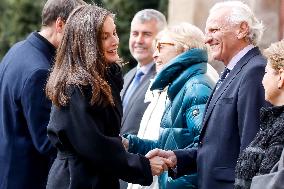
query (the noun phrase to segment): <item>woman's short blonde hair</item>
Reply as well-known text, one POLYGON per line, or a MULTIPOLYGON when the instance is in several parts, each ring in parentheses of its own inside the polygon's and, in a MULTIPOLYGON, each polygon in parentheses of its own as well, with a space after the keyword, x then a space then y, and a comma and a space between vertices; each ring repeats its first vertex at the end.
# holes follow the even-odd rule
POLYGON ((268 48, 263 51, 264 56, 266 57, 268 61, 271 65, 271 67, 277 71, 282 68, 283 70, 284 66, 284 40, 281 40, 281 41, 274 43, 271 44, 268 48))
POLYGON ((183 48, 184 51, 194 48, 198 48, 206 50, 208 50, 207 44, 206 46, 205 43, 205 37, 202 31, 197 27, 191 24, 187 23, 184 22, 177 25, 171 26, 168 27, 160 32, 157 37, 158 38, 163 35, 167 35, 171 38, 173 39, 177 46, 177 48, 183 48))

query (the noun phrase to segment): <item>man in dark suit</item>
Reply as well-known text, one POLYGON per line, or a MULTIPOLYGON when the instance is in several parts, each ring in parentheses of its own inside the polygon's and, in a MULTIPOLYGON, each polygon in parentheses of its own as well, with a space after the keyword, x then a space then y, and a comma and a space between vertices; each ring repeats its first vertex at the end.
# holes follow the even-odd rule
POLYGON ((213 93, 208 101, 202 127, 199 143, 196 147, 172 152, 168 151, 155 150, 146 155, 149 157, 156 155, 167 157, 173 161, 173 166, 177 165, 175 172, 177 177, 197 169, 198 173, 198 183, 200 189, 230 189, 234 188, 235 168, 240 151, 244 149, 252 140, 259 129, 259 111, 261 107, 267 105, 264 99, 264 90, 261 83, 264 73, 266 61, 256 46, 261 37, 263 30, 263 26, 254 15, 248 6, 241 2, 237 1, 226 1, 215 5, 211 8, 206 24, 206 42, 210 45, 214 59, 218 60, 223 62, 226 68, 217 84, 213 93))
POLYGON ((130 34, 129 45, 130 51, 132 55, 137 61, 138 65, 127 73, 124 78, 124 85, 121 94, 122 99, 123 103, 123 114, 122 123, 121 134, 129 133, 130 134, 137 134, 139 129, 140 122, 146 108, 149 103, 145 103, 144 100, 145 94, 148 88, 150 83, 150 79, 153 78, 156 72, 155 67, 153 60, 153 55, 154 51, 152 46, 155 38, 158 32, 162 30, 166 25, 166 20, 164 15, 158 11, 151 9, 145 9, 136 13, 131 23, 131 29, 130 34))
MULTIPOLYGON (((160 12, 156 10, 152 9, 145 9, 136 13, 132 20, 131 25, 129 43, 129 48, 132 55, 138 63, 136 67, 130 70, 124 77, 124 83, 123 88, 121 92, 121 96, 123 104, 123 110, 122 125, 121 129, 120 134, 133 134, 137 135, 142 117, 146 109, 150 102, 144 102, 146 92, 149 87, 150 83, 150 79, 154 78, 156 71, 155 65, 153 61, 153 54, 154 52, 153 43, 158 32, 166 27, 166 19, 164 15, 160 12)), ((123 181, 120 181, 120 189, 127 189, 127 183, 123 181)))
POLYGON ((64 32, 64 24, 72 10, 77 6, 86 3, 81 0, 48 0, 45 5, 42 12, 42 27, 40 32, 33 32, 24 40, 14 45, 8 52, 3 59, 0 65, 0 189, 41 189, 45 188, 49 169, 56 152, 47 138, 47 126, 49 118, 51 103, 45 96, 45 85, 52 62, 53 62, 56 49, 59 45, 64 32))

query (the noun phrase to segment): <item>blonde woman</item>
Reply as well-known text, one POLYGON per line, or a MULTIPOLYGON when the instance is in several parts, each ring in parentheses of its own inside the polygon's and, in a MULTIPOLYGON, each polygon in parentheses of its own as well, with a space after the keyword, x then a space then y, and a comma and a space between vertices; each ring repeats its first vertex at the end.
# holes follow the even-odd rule
MULTIPOLYGON (((204 43, 204 35, 200 29, 193 25, 187 23, 184 23, 168 28, 159 33, 155 51, 153 56, 157 67, 163 65, 163 67, 156 76, 150 90, 163 90, 167 88, 167 97, 169 101, 163 114, 160 125, 160 134, 158 140, 152 140, 142 139, 133 135, 124 135, 128 140, 128 144, 126 143, 129 152, 143 154, 155 148, 159 148, 169 150, 181 149, 192 145, 198 138, 203 115, 206 103, 215 85, 218 76, 216 72, 208 63, 207 47, 204 43)), ((197 177, 196 173, 184 176, 178 179, 173 180, 165 173, 159 176, 158 182, 161 189, 188 188, 197 188, 197 177)))

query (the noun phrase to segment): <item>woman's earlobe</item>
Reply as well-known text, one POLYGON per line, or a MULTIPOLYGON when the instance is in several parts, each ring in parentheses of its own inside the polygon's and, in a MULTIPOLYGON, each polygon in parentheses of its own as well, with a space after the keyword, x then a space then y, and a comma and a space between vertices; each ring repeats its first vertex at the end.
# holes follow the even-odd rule
POLYGON ((278 89, 281 89, 283 87, 284 83, 284 74, 283 69, 280 69, 279 72, 279 78, 278 85, 278 89))

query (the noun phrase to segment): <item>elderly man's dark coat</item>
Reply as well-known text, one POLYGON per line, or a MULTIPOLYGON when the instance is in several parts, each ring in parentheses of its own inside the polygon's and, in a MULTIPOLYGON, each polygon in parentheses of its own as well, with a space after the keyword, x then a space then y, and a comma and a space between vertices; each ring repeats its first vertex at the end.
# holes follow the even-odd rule
POLYGON ((208 102, 201 132, 198 149, 190 149, 176 152, 178 160, 178 174, 185 173, 189 173, 197 168, 199 189, 231 189, 234 187, 235 173, 235 169, 239 153, 248 146, 255 136, 259 129, 260 121, 260 108, 267 105, 264 98, 264 89, 261 82, 263 77, 266 64, 266 61, 257 47, 255 47, 248 52, 240 59, 220 86, 214 93, 208 102))

